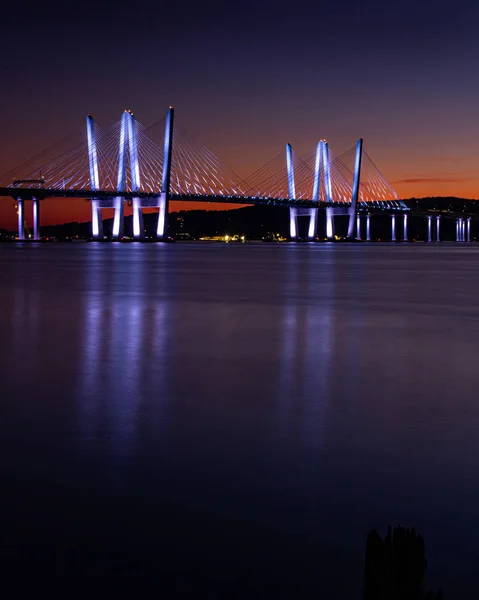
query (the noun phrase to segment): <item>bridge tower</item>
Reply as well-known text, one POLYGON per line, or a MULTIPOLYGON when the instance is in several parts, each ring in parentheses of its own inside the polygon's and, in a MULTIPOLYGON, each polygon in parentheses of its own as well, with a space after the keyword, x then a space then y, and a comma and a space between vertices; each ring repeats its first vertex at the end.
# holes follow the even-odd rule
MULTIPOLYGON (((128 139, 130 166, 131 191, 136 192, 140 190, 140 179, 138 153, 138 144, 136 120, 132 112, 128 110, 128 139)), ((132 197, 133 217, 133 235, 135 239, 141 239, 144 235, 144 226, 141 200, 137 197, 132 197)))
MULTIPOLYGON (((96 139, 96 135, 93 118, 90 114, 86 116, 87 133, 88 155, 89 162, 90 187, 93 192, 99 190, 99 182, 98 159, 96 139)), ((92 235, 94 239, 103 239, 103 225, 101 217, 101 213, 100 200, 96 198, 92 197, 91 201, 92 211, 92 235)))
MULTIPOLYGON (((332 198, 331 175, 330 161, 329 146, 327 142, 324 142, 323 149, 324 173, 324 179, 326 200, 329 205, 333 202, 332 198)), ((334 211, 333 207, 329 206, 326 209, 326 237, 329 239, 333 239, 335 234, 334 219, 334 211)))
POLYGON ((166 117, 165 129, 163 166, 161 192, 159 199, 159 209, 157 229, 157 239, 165 239, 167 235, 168 206, 170 187, 171 165, 173 145, 174 111, 174 107, 169 107, 166 117))
MULTIPOLYGON (((287 168, 288 188, 288 194, 290 199, 292 200, 296 198, 295 186, 294 177, 294 170, 291 144, 287 143, 286 146, 286 164, 287 168)), ((297 239, 298 226, 297 215, 297 208, 290 208, 290 238, 294 240, 297 239)))
POLYGON ((324 176, 326 192, 326 198, 328 205, 326 209, 326 237, 330 239, 334 238, 335 233, 334 229, 334 216, 348 216, 348 238, 354 237, 355 227, 357 228, 357 237, 361 236, 357 209, 359 197, 363 140, 361 137, 356 144, 355 162, 352 187, 351 204, 350 208, 331 206, 333 202, 331 184, 331 168, 329 154, 329 146, 325 143, 324 149, 325 162, 324 171, 324 176))
MULTIPOLYGON (((348 237, 353 238, 354 234, 355 221, 357 216, 357 207, 359 195, 360 177, 361 169, 363 139, 360 138, 357 143, 356 148, 355 163, 353 184, 352 193, 351 206, 349 214, 348 237)), ((360 232, 357 230, 357 236, 359 239, 360 232)))
MULTIPOLYGON (((122 192, 126 191, 126 148, 128 133, 129 115, 128 111, 124 111, 121 120, 120 130, 119 151, 117 185, 117 191, 122 192)), ((113 230, 112 232, 114 240, 123 237, 124 227, 124 200, 123 196, 118 196, 113 200, 114 210, 113 230)))
MULTIPOLYGON (((295 240, 298 236, 298 216, 309 216, 308 239, 313 239, 316 237, 318 208, 306 209, 292 207, 290 210, 290 239, 295 240)), ((288 194, 290 199, 296 199, 296 195, 292 149, 291 144, 286 143, 286 160, 288 184, 288 194)), ((315 174, 312 200, 318 202, 319 198, 319 183, 320 165, 318 153, 319 147, 318 143, 315 174)))

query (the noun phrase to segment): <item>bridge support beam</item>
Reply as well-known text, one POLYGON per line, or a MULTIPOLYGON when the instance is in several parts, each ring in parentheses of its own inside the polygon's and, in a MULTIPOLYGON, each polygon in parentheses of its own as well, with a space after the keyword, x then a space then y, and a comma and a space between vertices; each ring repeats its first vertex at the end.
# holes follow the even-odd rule
POLYGON ((396 216, 397 215, 393 214, 391 216, 391 241, 396 241, 396 216))
POLYGON ((25 240, 24 219, 24 200, 18 197, 17 202, 17 206, 18 228, 18 240, 25 240))
POLYGON ((470 216, 467 220, 467 242, 471 242, 471 218, 470 216))
POLYGON ((361 219, 360 215, 357 215, 356 218, 356 239, 361 240, 361 219))
POLYGON ((370 214, 367 214, 366 217, 366 241, 370 241, 371 240, 370 233, 370 214))
POLYGON ((406 214, 404 215, 403 224, 403 241, 408 241, 408 215, 406 214))
POLYGON ((429 215, 426 217, 427 221, 427 240, 428 242, 432 242, 432 217, 433 216, 429 215))
POLYGON ((363 141, 361 137, 357 143, 356 147, 355 164, 351 204, 348 228, 348 237, 351 238, 354 236, 354 231, 355 219, 357 212, 357 205, 359 196, 360 176, 361 171, 362 151, 363 141))
POLYGON ((440 215, 437 215, 436 218, 436 241, 439 242, 440 242, 440 215))
POLYGON ((33 208, 33 240, 40 240, 40 200, 34 197, 32 202, 33 208))

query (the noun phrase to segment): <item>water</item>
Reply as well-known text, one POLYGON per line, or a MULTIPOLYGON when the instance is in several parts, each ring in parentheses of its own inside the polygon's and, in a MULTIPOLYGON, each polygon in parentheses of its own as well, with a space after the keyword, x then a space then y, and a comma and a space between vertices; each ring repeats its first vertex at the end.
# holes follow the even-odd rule
POLYGON ((179 594, 209 590, 213 597, 360 598, 365 535, 373 527, 384 533, 388 523, 413 525, 426 537, 430 587, 443 586, 449 598, 479 591, 475 570, 479 530, 479 370, 476 364, 479 335, 479 248, 454 245, 250 245, 194 244, 156 245, 3 245, 0 249, 0 486, 1 564, 6 568, 57 574, 160 574, 163 585, 179 594))

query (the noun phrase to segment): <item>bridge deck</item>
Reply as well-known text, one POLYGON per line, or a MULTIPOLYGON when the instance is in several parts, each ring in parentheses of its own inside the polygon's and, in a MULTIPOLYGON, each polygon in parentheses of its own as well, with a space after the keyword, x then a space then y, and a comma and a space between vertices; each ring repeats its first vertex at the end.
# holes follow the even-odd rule
MULTIPOLYGON (((152 192, 136 191, 138 192, 101 190, 94 191, 86 189, 71 190, 44 188, 10 187, 0 187, 0 197, 20 198, 26 200, 34 198, 41 200, 48 198, 74 198, 107 200, 122 196, 126 201, 134 198, 151 199, 160 197, 161 193, 156 191, 152 192)), ((317 202, 307 199, 274 198, 270 197, 230 196, 179 194, 169 194, 169 201, 179 201, 259 205, 281 206, 289 208, 295 207, 310 208, 342 207, 346 208, 350 206, 351 202, 327 202, 321 201, 317 202)), ((358 206, 359 210, 392 211, 409 211, 407 207, 398 201, 394 200, 387 202, 360 202, 358 206)))

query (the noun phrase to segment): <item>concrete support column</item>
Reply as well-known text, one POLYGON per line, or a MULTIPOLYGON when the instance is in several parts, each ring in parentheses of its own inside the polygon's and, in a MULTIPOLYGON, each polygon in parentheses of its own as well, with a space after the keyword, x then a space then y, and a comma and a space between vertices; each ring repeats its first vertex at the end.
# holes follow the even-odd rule
POLYGON ((92 235, 93 239, 103 239, 103 224, 102 220, 101 215, 100 201, 96 199, 91 199, 92 213, 92 235))
POLYGON ((143 215, 139 198, 133 198, 132 201, 133 230, 134 239, 142 239, 144 236, 144 226, 143 215))
POLYGON ((298 223, 297 216, 297 209, 295 208, 290 208, 290 237, 293 241, 297 239, 298 226, 297 228, 298 223))
POLYGON ((403 226, 403 241, 408 241, 408 215, 406 214, 404 215, 403 226))
POLYGON ((392 214, 391 217, 391 241, 396 241, 396 218, 395 214, 392 214))
POLYGON ((25 238, 24 221, 24 200, 18 197, 17 201, 17 205, 18 227, 18 239, 20 240, 24 240, 25 238))
POLYGON ((427 218, 427 241, 430 242, 432 241, 432 216, 428 215, 427 218))
POLYGON ((371 215, 367 214, 366 219, 366 240, 369 241, 371 240, 370 235, 370 216, 371 215))
POLYGON ((310 219, 308 233, 308 239, 312 239, 316 238, 317 232, 317 219, 318 209, 311 209, 310 212, 310 219))
POLYGON ((471 242, 471 218, 470 216, 467 220, 467 242, 471 242))
POLYGON ((440 215, 437 215, 436 218, 436 241, 440 242, 440 215))
POLYGON ((456 242, 460 241, 460 231, 459 218, 456 218, 456 242))
POLYGON ((40 202, 37 198, 33 198, 33 240, 40 240, 40 202))
POLYGON ((357 215, 356 220, 356 239, 361 240, 361 219, 360 215, 357 215))
POLYGON ((113 239, 121 239, 124 234, 124 201, 123 197, 116 197, 114 201, 114 216, 112 234, 113 239))
POLYGON ((335 234, 334 229, 334 216, 333 209, 329 207, 327 208, 326 209, 326 237, 329 239, 333 239, 335 234))
POLYGON ((160 239, 165 237, 166 232, 168 205, 166 193, 161 193, 159 200, 159 212, 157 228, 157 237, 160 239))

